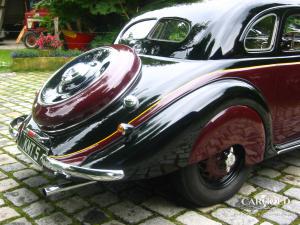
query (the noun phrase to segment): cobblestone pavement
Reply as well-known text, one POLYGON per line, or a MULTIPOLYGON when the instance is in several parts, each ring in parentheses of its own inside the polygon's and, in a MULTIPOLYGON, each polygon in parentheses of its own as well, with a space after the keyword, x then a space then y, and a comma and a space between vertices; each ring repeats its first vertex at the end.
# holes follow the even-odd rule
POLYGON ((41 188, 56 182, 53 176, 45 174, 27 160, 18 150, 15 144, 10 138, 8 132, 8 124, 14 117, 30 112, 31 104, 36 91, 50 75, 45 73, 28 73, 24 74, 4 73, 0 75, 0 224, 13 224, 17 225, 38 224, 107 224, 145 224, 149 225, 194 224, 212 225, 225 224, 237 225, 270 224, 287 224, 300 225, 300 152, 295 152, 269 161, 257 166, 248 181, 235 197, 222 204, 207 208, 198 208, 188 209, 176 203, 172 197, 171 187, 167 187, 166 182, 162 179, 147 181, 99 184, 45 198, 41 193, 41 188), (273 206, 265 206, 261 204, 255 207, 251 207, 251 203, 256 199, 273 200, 273 206))

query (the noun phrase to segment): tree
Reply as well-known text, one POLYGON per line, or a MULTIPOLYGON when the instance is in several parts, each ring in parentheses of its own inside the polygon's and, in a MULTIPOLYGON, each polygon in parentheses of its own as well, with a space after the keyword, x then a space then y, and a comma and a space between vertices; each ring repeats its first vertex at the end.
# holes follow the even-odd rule
POLYGON ((138 10, 139 6, 143 1, 133 0, 71 0, 41 0, 35 7, 42 8, 47 8, 53 16, 57 16, 60 18, 61 24, 69 30, 73 30, 74 25, 76 25, 77 31, 81 31, 84 29, 89 30, 93 29, 89 23, 88 24, 90 16, 116 14, 122 17, 126 20, 129 20, 132 15, 138 10))

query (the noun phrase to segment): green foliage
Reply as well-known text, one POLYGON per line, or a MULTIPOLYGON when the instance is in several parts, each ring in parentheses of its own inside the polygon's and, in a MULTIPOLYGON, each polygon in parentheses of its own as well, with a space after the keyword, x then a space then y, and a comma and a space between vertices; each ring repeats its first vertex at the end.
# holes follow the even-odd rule
POLYGON ((157 0, 153 1, 154 0, 150 1, 145 1, 146 4, 142 8, 140 11, 141 13, 149 11, 154 10, 160 9, 164 7, 170 7, 177 4, 187 4, 195 2, 201 2, 201 0, 157 0))
POLYGON ((80 55, 82 52, 78 50, 56 50, 52 50, 44 51, 33 49, 25 49, 23 50, 17 50, 12 52, 11 55, 12 58, 23 58, 42 57, 74 57, 80 55))
POLYGON ((64 21, 69 21, 76 20, 80 16, 85 18, 87 14, 94 15, 102 15, 115 14, 123 16, 127 19, 134 13, 139 6, 139 2, 143 2, 144 1, 132 0, 106 0, 102 1, 94 0, 41 0, 36 6, 37 8, 41 7, 49 9, 53 15, 57 16, 64 21))
POLYGON ((40 17, 41 16, 36 16, 35 19, 40 19, 41 21, 39 22, 39 26, 41 27, 45 27, 48 33, 52 33, 50 34, 54 33, 54 27, 52 19, 50 16, 46 16, 40 17))
POLYGON ((108 45, 112 44, 118 33, 117 31, 114 32, 104 33, 100 35, 97 35, 90 44, 90 48, 96 48, 101 46, 108 45))
POLYGON ((284 32, 285 33, 295 32, 295 26, 299 27, 300 25, 300 16, 298 15, 293 16, 295 15, 288 17, 287 22, 286 20, 284 32))
POLYGON ((10 67, 12 63, 12 59, 10 55, 12 51, 13 50, 0 50, 0 72, 4 72, 9 71, 9 67, 10 67))

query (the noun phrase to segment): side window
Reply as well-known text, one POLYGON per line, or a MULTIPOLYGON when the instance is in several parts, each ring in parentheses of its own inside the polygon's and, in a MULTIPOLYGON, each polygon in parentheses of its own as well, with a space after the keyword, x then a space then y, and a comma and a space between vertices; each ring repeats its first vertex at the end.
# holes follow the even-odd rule
POLYGON ((278 27, 278 19, 276 14, 269 14, 257 20, 251 27, 247 33, 246 37, 244 41, 244 46, 247 52, 264 52, 272 50, 274 46, 277 31, 278 27))
POLYGON ((287 18, 284 25, 281 45, 282 51, 286 52, 299 51, 300 51, 300 14, 296 15, 292 15, 287 18))
POLYGON ((186 37, 187 37, 190 31, 190 27, 189 23, 183 20, 179 19, 173 19, 170 18, 166 19, 161 19, 158 23, 154 29, 150 34, 148 38, 154 40, 170 42, 180 42, 184 41, 186 37))

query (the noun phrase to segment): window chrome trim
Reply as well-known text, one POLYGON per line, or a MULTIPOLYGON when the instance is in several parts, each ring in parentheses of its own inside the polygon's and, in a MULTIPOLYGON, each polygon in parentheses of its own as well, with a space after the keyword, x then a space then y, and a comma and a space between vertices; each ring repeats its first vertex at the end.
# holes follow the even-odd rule
MULTIPOLYGON (((157 21, 158 23, 158 19, 154 17, 150 17, 148 18, 137 20, 133 22, 126 25, 120 32, 114 42, 114 44, 116 44, 120 42, 120 40, 122 40, 123 35, 132 27, 137 24, 142 22, 149 21, 153 20, 156 21, 156 22, 152 28, 151 28, 149 32, 145 37, 146 39, 147 37, 152 30, 154 26, 155 28, 157 21)), ((138 39, 136 40, 140 40, 142 39, 138 39)))
POLYGON ((273 51, 275 47, 275 43, 278 31, 279 25, 279 18, 277 14, 273 13, 269 13, 269 14, 263 16, 254 21, 255 22, 251 21, 247 27, 248 30, 247 31, 245 36, 244 37, 243 46, 244 44, 244 49, 245 49, 247 53, 262 53, 271 52, 273 51), (272 39, 269 47, 264 49, 248 49, 246 46, 247 37, 252 28, 260 22, 270 16, 275 16, 276 22, 275 20, 274 28, 272 36, 272 39))

